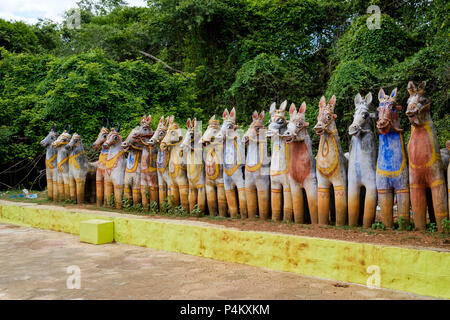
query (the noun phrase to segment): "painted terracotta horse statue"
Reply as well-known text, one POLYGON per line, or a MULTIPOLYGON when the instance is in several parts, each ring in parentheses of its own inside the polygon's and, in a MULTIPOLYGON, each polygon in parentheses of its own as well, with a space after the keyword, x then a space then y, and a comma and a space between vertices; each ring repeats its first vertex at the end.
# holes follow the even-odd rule
POLYGON ((309 123, 305 121, 306 103, 303 102, 298 111, 296 110, 296 106, 292 104, 289 110, 290 118, 287 129, 283 136, 286 142, 290 145, 291 150, 290 165, 290 182, 293 205, 294 219, 296 223, 305 223, 305 209, 309 209, 310 216, 312 224, 318 224, 317 191, 316 160, 313 155, 311 141, 307 130, 309 123), (304 198, 303 189, 306 194, 307 202, 304 198))
POLYGON ((84 204, 86 195, 90 195, 91 201, 95 202, 95 192, 96 186, 95 173, 96 169, 94 165, 89 162, 84 149, 80 135, 76 133, 74 133, 69 143, 65 147, 70 151, 69 160, 69 179, 70 197, 72 201, 75 201, 79 204, 84 204))
POLYGON ((341 147, 335 120, 337 116, 334 112, 336 101, 334 94, 327 104, 323 95, 319 103, 319 112, 316 126, 313 128, 320 137, 319 147, 316 159, 316 164, 318 184, 318 220, 319 224, 329 224, 330 200, 330 186, 333 186, 334 191, 336 214, 336 226, 341 226, 345 225, 347 216, 347 182, 346 161, 343 153, 341 147))
POLYGON ((272 152, 270 169, 271 189, 271 198, 272 220, 279 221, 282 219, 286 221, 292 221, 293 215, 293 209, 289 175, 290 165, 290 158, 291 154, 290 150, 290 146, 283 137, 284 133, 286 132, 288 123, 285 116, 287 101, 281 102, 280 109, 276 109, 275 101, 271 106, 269 112, 271 117, 267 133, 267 137, 271 139, 272 145, 272 152))
POLYGON ((223 123, 221 129, 224 139, 224 161, 223 165, 224 175, 224 184, 228 208, 231 218, 236 218, 238 213, 242 218, 247 218, 247 209, 244 174, 245 160, 245 146, 239 136, 237 131, 238 127, 235 123, 236 119, 236 112, 234 107, 229 113, 226 108, 223 114, 223 123), (236 197, 236 188, 238 195, 238 200, 236 197))
POLYGON ((57 150, 52 147, 53 142, 57 139, 58 135, 56 125, 53 124, 50 131, 44 139, 40 141, 40 145, 46 149, 46 158, 45 162, 48 198, 55 201, 58 200, 57 175, 56 167, 57 165, 57 150))
POLYGON ((218 212, 221 217, 227 217, 227 203, 224 185, 223 170, 223 155, 224 137, 221 129, 219 120, 216 120, 214 114, 209 121, 208 126, 200 141, 204 147, 205 170, 206 184, 206 192, 209 214, 213 216, 217 215, 218 212))
POLYGON ((186 154, 187 177, 189 184, 189 212, 192 213, 196 204, 200 212, 204 213, 206 208, 206 200, 205 177, 202 145, 200 141, 202 135, 200 127, 198 125, 195 117, 192 122, 190 118, 187 121, 187 131, 181 146, 186 154))
POLYGON ((176 206, 181 205, 186 212, 189 212, 189 185, 186 170, 186 155, 181 145, 183 138, 182 132, 179 126, 174 120, 173 114, 169 119, 169 126, 166 134, 160 145, 161 150, 168 150, 170 154, 169 158, 169 171, 171 182, 169 186, 169 192, 172 196, 173 203, 172 204, 176 206))
POLYGON ((374 221, 376 212, 377 200, 376 177, 376 164, 377 152, 376 148, 375 137, 370 124, 372 118, 376 117, 374 113, 368 113, 372 99, 372 94, 368 93, 363 100, 359 93, 355 97, 355 110, 353 122, 350 126, 348 131, 351 138, 349 157, 348 176, 348 205, 349 225, 358 225, 361 206, 363 209, 363 227, 369 228, 374 221), (361 191, 364 187, 366 195, 362 198, 361 191))
POLYGON ((93 144, 92 147, 96 150, 100 149, 100 152, 97 163, 96 178, 96 202, 99 207, 103 205, 106 199, 105 194, 106 191, 105 186, 105 181, 106 159, 108 155, 109 150, 105 148, 102 148, 103 143, 106 141, 107 137, 110 132, 109 119, 105 119, 107 120, 106 126, 104 122, 96 140, 93 144))
POLYGON ((169 117, 165 118, 161 117, 157 127, 152 137, 149 141, 150 145, 154 148, 157 148, 157 164, 156 162, 157 170, 158 183, 159 199, 159 207, 162 208, 162 205, 168 197, 168 187, 172 185, 171 179, 168 168, 170 157, 170 153, 168 149, 163 150, 158 146, 164 138, 167 132, 169 121, 169 117))
POLYGON ((448 211, 447 194, 445 182, 444 169, 433 122, 430 114, 431 100, 425 96, 426 81, 421 82, 417 88, 411 80, 407 87, 409 93, 408 104, 406 113, 411 124, 411 135, 408 145, 410 190, 411 204, 415 226, 418 230, 425 230, 426 226, 426 187, 431 189, 433 210, 439 231, 443 231, 442 220, 448 218, 448 211))
POLYGON ((71 141, 70 124, 66 132, 65 128, 57 140, 52 143, 52 147, 57 149, 57 174, 58 196, 58 201, 70 200, 69 175, 69 151, 64 147, 71 141))
POLYGON ((248 218, 255 218, 258 213, 260 219, 265 220, 269 218, 270 210, 270 157, 268 156, 266 130, 264 123, 265 114, 263 110, 259 115, 257 111, 253 111, 252 120, 253 120, 243 138, 243 143, 248 145, 245 168, 245 185, 247 204, 248 218))
POLYGON ((106 202, 110 205, 111 196, 114 195, 115 207, 119 209, 122 208, 123 189, 124 183, 124 177, 126 164, 125 151, 122 147, 122 138, 120 134, 120 125, 117 123, 117 127, 112 129, 102 147, 109 150, 105 163, 105 194, 106 202))
POLYGON ((158 187, 157 164, 156 166, 158 152, 158 148, 149 142, 154 133, 151 127, 151 115, 146 116, 144 115, 141 120, 140 141, 143 146, 141 162, 141 180, 140 185, 142 201, 142 204, 145 210, 149 210, 149 204, 158 203, 158 187))
POLYGON ((132 129, 128 136, 122 144, 122 148, 128 153, 127 162, 125 170, 124 181, 124 199, 128 199, 130 202, 132 198, 133 205, 141 204, 141 159, 144 145, 141 143, 140 134, 140 125, 132 129))
POLYGON ((397 196, 397 205, 399 218, 405 220, 400 224, 403 229, 409 224, 409 196, 408 167, 406 154, 403 139, 403 129, 400 128, 399 114, 397 113, 403 108, 396 104, 397 88, 394 89, 389 96, 385 94, 384 90, 381 88, 378 95, 379 102, 377 127, 379 134, 379 145, 377 162, 376 181, 378 197, 378 202, 381 208, 382 222, 386 227, 391 228, 393 225, 393 189, 397 196))

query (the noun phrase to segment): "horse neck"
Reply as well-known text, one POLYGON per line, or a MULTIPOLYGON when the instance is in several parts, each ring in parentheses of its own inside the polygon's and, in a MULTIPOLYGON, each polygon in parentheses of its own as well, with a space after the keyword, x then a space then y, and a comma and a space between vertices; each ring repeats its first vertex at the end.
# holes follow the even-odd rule
POLYGON ((404 145, 401 141, 403 137, 402 133, 400 133, 393 131, 389 131, 387 134, 383 135, 384 134, 379 134, 379 153, 378 151, 379 156, 388 152, 396 154, 402 154, 404 151, 404 145), (396 142, 401 143, 401 149, 397 148, 391 149, 391 145, 396 142))
POLYGON ((84 151, 84 148, 81 142, 80 144, 72 148, 71 153, 72 157, 73 156, 83 151, 84 151))
POLYGON ((120 152, 123 150, 123 149, 120 142, 118 142, 110 147, 109 150, 108 155, 108 159, 110 159, 115 156, 120 152))
MULTIPOLYGON (((234 158, 234 162, 235 164, 238 160, 237 152, 241 152, 241 156, 242 158, 242 144, 240 140, 236 137, 228 139, 225 140, 225 152, 227 152, 227 150, 232 151, 234 151, 235 149, 236 152, 234 152, 235 157, 234 158), (235 143, 236 141, 236 145, 235 143)), ((241 158, 241 160, 241 162, 245 160, 241 158)))
POLYGON ((48 160, 52 157, 57 153, 57 150, 51 146, 51 143, 50 145, 46 147, 46 159, 48 160))
POLYGON ((64 147, 66 146, 62 146, 58 148, 57 152, 57 156, 58 162, 62 160, 68 156, 69 155, 69 151, 64 147))
POLYGON ((253 154, 256 154, 256 164, 260 162, 261 161, 260 156, 260 148, 264 149, 263 150, 262 154, 263 158, 262 160, 264 163, 264 160, 268 159, 267 145, 267 141, 251 140, 249 142, 246 158, 246 162, 250 162, 251 158, 253 154))

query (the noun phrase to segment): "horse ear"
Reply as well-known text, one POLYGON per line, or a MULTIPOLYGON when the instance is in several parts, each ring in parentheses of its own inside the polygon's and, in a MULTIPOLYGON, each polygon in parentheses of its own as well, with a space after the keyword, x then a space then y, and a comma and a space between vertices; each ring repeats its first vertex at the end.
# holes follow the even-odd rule
POLYGON ((397 88, 394 88, 390 95, 390 98, 395 99, 397 95, 397 88))
POLYGON ((71 129, 71 125, 69 123, 68 128, 68 132, 66 133, 70 134, 71 129))
POLYGON ((215 119, 215 115, 213 115, 210 119, 209 121, 214 121, 215 119))
POLYGON ((224 119, 228 118, 229 114, 227 107, 223 113, 223 116, 222 116, 224 119))
POLYGON ((195 117, 192 121, 191 126, 192 124, 192 128, 195 128, 196 126, 197 120, 195 117))
POLYGON ((354 101, 355 105, 356 106, 360 104, 362 100, 362 98, 359 92, 355 97, 354 101))
POLYGON ((297 112, 296 107, 294 103, 293 102, 290 106, 289 110, 289 114, 291 117, 297 112))
POLYGON ((164 123, 164 116, 161 116, 159 123, 164 123))
POLYGON ((285 112, 287 105, 287 100, 286 100, 282 102, 280 106, 280 109, 278 109, 282 112, 285 112))
POLYGON ((328 104, 328 105, 332 107, 332 110, 334 110, 334 107, 336 103, 336 97, 334 94, 329 101, 328 104))
POLYGON ((188 130, 191 126, 191 119, 189 118, 188 117, 186 125, 186 126, 188 130))
POLYGON ((372 95, 370 91, 365 97, 364 99, 366 103, 366 105, 370 105, 370 104, 372 101, 372 95))
POLYGON ((299 109, 298 113, 305 113, 306 111, 306 103, 307 102, 303 101, 299 109))
POLYGON ((169 123, 171 123, 171 125, 174 121, 174 115, 171 115, 169 119, 169 123))
POLYGON ((259 119, 258 118, 258 112, 256 111, 254 111, 252 115, 252 119, 255 120, 259 119))
POLYGON ((116 125, 117 123, 117 127, 116 132, 120 132, 120 125, 117 121, 116 125))
POLYGON ((275 111, 276 109, 276 104, 277 103, 273 102, 270 107, 269 113, 270 113, 271 116, 275 111))
POLYGON ((230 118, 234 119, 232 120, 235 121, 236 117, 236 111, 234 107, 233 107, 231 111, 230 112, 230 118))
POLYGON ((383 89, 384 88, 380 88, 378 95, 378 100, 380 101, 384 99, 385 99, 385 93, 383 89))
POLYGON ((147 118, 147 121, 150 125, 151 121, 151 115, 149 114, 147 118))
POLYGON ((418 89, 419 94, 423 94, 425 92, 426 82, 427 81, 423 81, 419 84, 418 89))
POLYGON ((107 122, 107 127, 106 127, 109 131, 110 127, 109 118, 106 118, 107 122))
POLYGON ((146 116, 144 115, 141 119, 141 124, 144 124, 146 121, 146 116))
POLYGON ((326 99, 325 96, 322 96, 319 102, 319 109, 323 109, 321 108, 325 107, 326 103, 326 99))
POLYGON ((169 122, 170 118, 169 116, 165 118, 167 119, 164 120, 164 126, 167 126, 169 122))
POLYGON ((260 120, 264 120, 265 115, 265 111, 263 110, 260 114, 259 116, 260 120))

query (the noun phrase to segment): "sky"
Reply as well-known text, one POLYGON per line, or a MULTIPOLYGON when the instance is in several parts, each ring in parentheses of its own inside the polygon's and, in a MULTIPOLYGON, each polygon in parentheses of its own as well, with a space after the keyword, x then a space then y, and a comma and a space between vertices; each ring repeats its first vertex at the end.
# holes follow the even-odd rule
MULTIPOLYGON (((79 0, 0 0, 0 18, 11 21, 11 20, 20 21, 31 24, 36 23, 39 18, 50 19, 56 22, 62 22, 64 10, 65 11, 72 8, 76 8, 76 2, 79 0)), ((146 6, 146 0, 124 0, 130 6, 146 6)))

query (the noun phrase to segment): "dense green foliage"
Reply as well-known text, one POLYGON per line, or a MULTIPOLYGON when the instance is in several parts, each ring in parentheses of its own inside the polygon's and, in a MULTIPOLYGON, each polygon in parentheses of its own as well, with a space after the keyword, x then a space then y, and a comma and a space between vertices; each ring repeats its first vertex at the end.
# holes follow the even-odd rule
MULTIPOLYGON (((152 113, 154 125, 160 116, 174 114, 179 122, 184 124, 187 117, 196 117, 206 122, 212 114, 221 114, 224 108, 236 107, 239 124, 243 127, 249 124, 253 110, 267 110, 272 101, 279 103, 286 99, 300 105, 303 100, 307 102, 307 120, 314 126, 320 96, 337 95, 337 122, 344 150, 348 150, 349 139, 347 129, 352 120, 354 96, 359 92, 364 95, 371 90, 374 97, 373 104, 378 104, 377 95, 380 86, 389 92, 396 86, 399 90, 398 102, 406 110, 407 82, 427 80, 427 92, 433 101, 432 113, 438 132, 441 147, 450 139, 448 106, 449 80, 449 1, 405 0, 390 1, 384 0, 340 1, 320 0, 149 0, 146 8, 127 7, 122 0, 83 0, 78 3, 81 20, 80 28, 70 28, 65 24, 42 21, 35 25, 0 20, 0 104, 0 167, 10 165, 24 158, 33 158, 43 151, 38 144, 53 123, 61 127, 68 123, 89 143, 95 139, 103 116, 120 122, 126 135, 143 114, 152 113), (370 30, 366 24, 368 18, 367 9, 371 4, 379 5, 382 13, 381 28, 370 30), (165 62, 170 68, 144 55, 140 51, 148 53, 165 62)), ((409 123, 403 112, 402 127, 409 131, 409 123)), ((318 138, 312 131, 313 144, 317 145, 318 138)))

